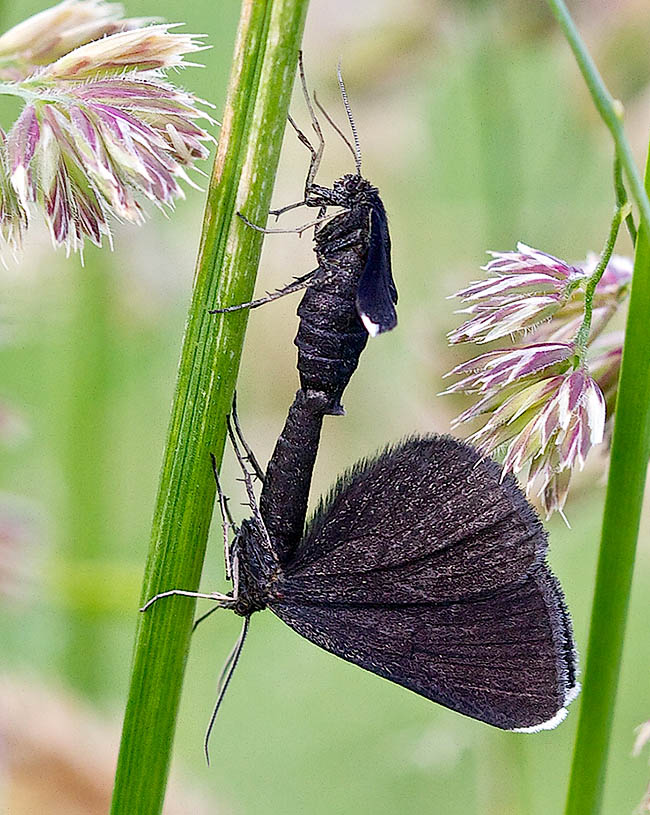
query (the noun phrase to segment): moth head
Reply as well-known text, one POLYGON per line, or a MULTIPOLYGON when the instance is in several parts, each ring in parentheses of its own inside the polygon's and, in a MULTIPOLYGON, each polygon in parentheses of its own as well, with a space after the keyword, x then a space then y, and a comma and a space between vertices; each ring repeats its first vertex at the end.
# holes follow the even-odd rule
POLYGON ((346 174, 334 182, 333 187, 334 191, 341 196, 349 201, 351 205, 358 203, 363 203, 365 197, 370 193, 376 192, 375 188, 366 179, 359 175, 355 174, 346 174))

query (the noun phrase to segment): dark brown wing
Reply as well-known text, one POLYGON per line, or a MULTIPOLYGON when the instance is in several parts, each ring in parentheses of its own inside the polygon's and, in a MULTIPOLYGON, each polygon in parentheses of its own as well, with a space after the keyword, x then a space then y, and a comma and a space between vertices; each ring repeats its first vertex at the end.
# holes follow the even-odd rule
POLYGON ((313 602, 400 602, 445 601, 464 599, 522 580, 532 565, 544 562, 547 537, 538 518, 511 477, 501 480, 501 469, 495 462, 481 457, 473 447, 445 435, 409 439, 368 462, 362 462, 343 476, 308 525, 307 531, 285 569, 293 598, 313 602))
POLYGON ((286 564, 280 599, 269 604, 274 612, 301 634, 331 652, 448 707, 505 729, 549 727, 564 717, 564 706, 575 693, 575 656, 569 617, 559 585, 545 564, 546 537, 539 520, 512 479, 501 480, 498 464, 481 458, 473 448, 448 437, 410 439, 368 463, 362 463, 345 476, 316 515, 293 558, 286 564))
POLYGON ((562 607, 558 600, 554 579, 545 567, 537 566, 522 584, 486 598, 464 603, 413 605, 309 605, 286 600, 271 606, 274 612, 299 633, 326 650, 449 708, 503 729, 546 729, 554 726, 565 717, 565 706, 575 694, 572 640, 567 639, 562 607), (571 664, 566 663, 566 654, 571 651, 571 664))

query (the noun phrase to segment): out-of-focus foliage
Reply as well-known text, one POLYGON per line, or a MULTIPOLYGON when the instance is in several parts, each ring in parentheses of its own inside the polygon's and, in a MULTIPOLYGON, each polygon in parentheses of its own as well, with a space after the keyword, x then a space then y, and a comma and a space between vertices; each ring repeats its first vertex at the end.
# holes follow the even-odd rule
MULTIPOLYGON (((345 396, 346 417, 327 419, 314 485, 315 498, 347 464, 408 432, 448 432, 451 418, 470 404, 462 394, 439 399, 443 373, 467 358, 464 349, 448 347, 445 334, 459 323, 447 297, 477 278, 487 250, 508 250, 520 239, 574 262, 604 243, 613 207, 610 142, 595 115, 566 48, 535 3, 333 2, 312 4, 304 47, 308 79, 329 111, 344 123, 334 72, 340 53, 362 144, 365 175, 380 187, 391 221, 400 323, 395 332, 371 342, 345 396)), ((139 588, 201 217, 202 195, 192 191, 168 221, 159 215, 143 229, 126 226, 115 231, 115 252, 88 251, 84 268, 50 249, 45 231, 29 236, 24 260, 1 274, 3 308, 13 328, 12 344, 2 349, 0 397, 23 415, 31 436, 0 456, 0 490, 26 496, 38 510, 40 572, 26 603, 4 607, 0 625, 5 670, 30 674, 52 688, 66 686, 103 716, 119 723, 125 696, 139 588)), ((250 638, 216 726, 210 770, 202 763, 202 735, 214 698, 217 674, 238 632, 238 620, 218 612, 195 633, 176 743, 176 767, 220 807, 234 813, 371 812, 538 815, 560 811, 570 764, 577 708, 558 730, 536 735, 505 734, 453 714, 314 648, 266 613, 253 617, 250 638)), ((295 390, 295 297, 252 313, 239 386, 241 418, 249 441, 262 461, 268 457, 295 390)), ((650 578, 647 529, 642 534, 604 813, 632 812, 647 783, 645 762, 630 759, 634 727, 649 716, 646 601, 650 578)), ((596 454, 575 482, 567 505, 573 529, 549 523, 552 565, 562 580, 573 615, 578 643, 584 650, 603 496, 603 460, 596 454)), ((642 2, 585 6, 586 36, 605 72, 620 72, 612 88, 625 102, 641 154, 647 134, 648 66, 641 52, 628 67, 624 33, 636 25, 648 41, 650 24, 642 2)), ((213 49, 200 55, 207 67, 178 77, 190 90, 216 104, 220 115, 239 7, 238 1, 151 4, 141 0, 127 4, 127 15, 186 19, 186 30, 206 32, 213 49)), ((260 288, 271 288, 314 267, 309 238, 277 235, 266 238, 260 288)), ((274 200, 281 205, 301 196, 307 153, 288 131, 274 200)), ((352 169, 350 154, 330 129, 320 180, 327 182, 352 169)), ((223 588, 221 533, 216 524, 203 580, 205 589, 223 588)), ((227 461, 223 479, 235 511, 242 499, 233 462, 227 461)), ((47 4, 29 2, 5 11, 4 28, 47 4)), ((35 721, 48 704, 49 694, 32 693, 26 703, 35 721)), ((116 752, 119 727, 107 727, 102 738, 116 752)), ((64 775, 53 775, 51 798, 64 795, 64 775)), ((12 120, 12 102, 0 98, 0 122, 12 120)), ((297 121, 308 123, 299 95, 292 106, 297 121)), ((630 253, 625 234, 616 251, 630 253)))

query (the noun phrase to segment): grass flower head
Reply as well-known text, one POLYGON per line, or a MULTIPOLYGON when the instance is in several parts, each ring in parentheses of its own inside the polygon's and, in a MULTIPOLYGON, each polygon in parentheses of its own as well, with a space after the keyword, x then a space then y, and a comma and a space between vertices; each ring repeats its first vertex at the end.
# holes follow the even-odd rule
POLYGON ((469 342, 485 343, 506 336, 528 331, 550 318, 561 308, 577 285, 586 275, 585 271, 519 242, 516 252, 491 252, 492 259, 483 269, 488 275, 487 279, 475 281, 455 295, 468 306, 458 312, 472 315, 460 327, 449 334, 450 343, 469 342))
POLYGON ((531 344, 489 351, 455 367, 447 376, 461 376, 444 393, 465 393, 474 397, 476 402, 457 417, 454 426, 474 420, 482 424, 469 438, 487 455, 504 450, 503 473, 526 473, 527 493, 536 493, 547 515, 564 509, 573 470, 582 469, 590 449, 603 441, 614 408, 623 339, 615 333, 597 339, 630 289, 631 265, 627 259, 614 256, 609 261, 597 285, 594 278, 587 343, 578 342, 585 318, 585 291, 600 262, 598 256, 590 256, 584 264, 573 265, 520 243, 516 252, 492 253, 493 259, 484 267, 489 276, 462 289, 457 296, 470 306, 463 311, 472 317, 449 335, 452 343, 472 341, 478 344, 530 331, 531 344))
POLYGON ((14 249, 18 248, 32 212, 39 209, 46 219, 55 246, 63 245, 69 250, 82 249, 85 238, 100 246, 104 235, 110 236, 110 218, 139 224, 143 221, 142 197, 159 206, 172 207, 176 199, 184 195, 180 182, 192 183, 185 170, 209 154, 207 143, 213 139, 198 122, 214 122, 198 105, 199 99, 167 82, 165 71, 187 65, 183 57, 204 47, 199 37, 173 32, 173 26, 136 19, 121 19, 121 7, 96 0, 66 0, 58 5, 32 17, 0 36, 0 85, 0 89, 26 99, 25 108, 0 144, 0 227, 6 242, 14 249))

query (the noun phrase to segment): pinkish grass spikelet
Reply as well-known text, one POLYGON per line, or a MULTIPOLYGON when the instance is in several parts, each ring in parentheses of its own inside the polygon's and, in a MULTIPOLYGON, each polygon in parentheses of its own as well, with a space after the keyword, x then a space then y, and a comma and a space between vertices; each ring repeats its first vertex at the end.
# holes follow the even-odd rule
POLYGON ((600 259, 591 255, 584 264, 573 265, 520 243, 514 253, 492 253, 493 259, 484 267, 489 276, 462 289, 457 296, 470 305, 464 312, 473 316, 450 335, 450 342, 473 341, 480 344, 529 330, 532 344, 489 351, 459 365, 447 374, 461 377, 444 392, 474 395, 476 401, 456 418, 454 425, 476 420, 482 424, 469 438, 487 455, 504 450, 503 473, 526 473, 527 493, 536 493, 547 515, 563 511, 573 470, 582 469, 590 449, 602 442, 611 425, 622 352, 622 336, 615 334, 599 336, 629 291, 631 265, 628 259, 612 256, 594 292, 590 329, 586 344, 576 341, 584 319, 584 290, 600 259))
POLYGON ((22 236, 28 225, 27 214, 20 200, 20 196, 12 186, 6 148, 6 136, 0 129, 0 233, 5 243, 15 253, 22 244, 22 236))
POLYGON ((85 238, 100 246, 104 235, 110 237, 110 217, 138 224, 144 220, 139 198, 145 198, 159 206, 173 207, 175 200, 184 196, 180 181, 194 186, 185 171, 209 155, 208 142, 215 140, 198 122, 215 123, 191 93, 179 89, 165 79, 165 70, 185 66, 184 55, 204 49, 199 37, 172 32, 173 25, 148 23, 145 19, 121 19, 121 7, 96 0, 68 0, 33 17, 0 37, 0 79, 4 77, 3 90, 27 98, 27 104, 0 147, 5 172, 0 184, 0 231, 13 248, 18 247, 30 214, 39 209, 43 213, 55 245, 63 245, 69 250, 82 250, 85 238))
POLYGON ((45 79, 72 80, 76 81, 100 76, 115 75, 132 70, 143 72, 159 71, 191 64, 184 62, 184 54, 205 49, 197 36, 170 32, 172 25, 166 24, 159 24, 118 32, 85 44, 64 55, 53 63, 45 66, 39 76, 45 79))
MULTIPOLYGON (((509 366, 495 364, 495 358, 488 359, 483 368, 452 386, 449 390, 479 393, 482 399, 458 417, 456 424, 481 416, 488 417, 483 426, 469 437, 486 455, 506 447, 502 471, 518 473, 529 465, 527 492, 531 492, 536 481, 540 486, 538 492, 547 515, 565 506, 571 471, 577 467, 583 469, 588 450, 602 441, 605 422, 605 399, 599 386, 582 364, 572 367, 577 358, 575 349, 565 345, 564 359, 548 355, 548 365, 536 368, 515 363, 509 366)), ((532 346, 525 349, 525 358, 532 360, 538 353, 541 358, 545 352, 532 346)), ((521 356, 516 350, 501 354, 516 359, 521 356)))
POLYGON ((484 343, 506 336, 531 330, 551 317, 561 308, 577 285, 587 276, 584 270, 567 264, 556 258, 519 242, 516 252, 491 252, 493 259, 483 268, 488 274, 487 279, 473 282, 455 295, 469 306, 459 312, 472 315, 465 323, 449 334, 450 343, 471 341, 484 343))
POLYGON ((21 22, 0 36, 0 75, 4 78, 18 80, 33 73, 36 67, 49 64, 71 51, 85 44, 117 32, 144 25, 147 21, 142 19, 122 19, 123 10, 121 4, 104 2, 100 0, 65 0, 59 4, 40 12, 21 22))
MULTIPOLYGON (((629 258, 613 255, 608 263, 603 275, 596 288, 594 298, 590 342, 594 341, 604 329, 628 295, 632 276, 632 263, 629 258)), ((571 340, 576 334, 583 319, 584 301, 584 294, 581 288, 576 288, 551 320, 539 325, 532 334, 535 341, 563 342, 571 340)), ((591 252, 586 260, 580 266, 588 276, 592 274, 596 267, 599 258, 591 252)))

